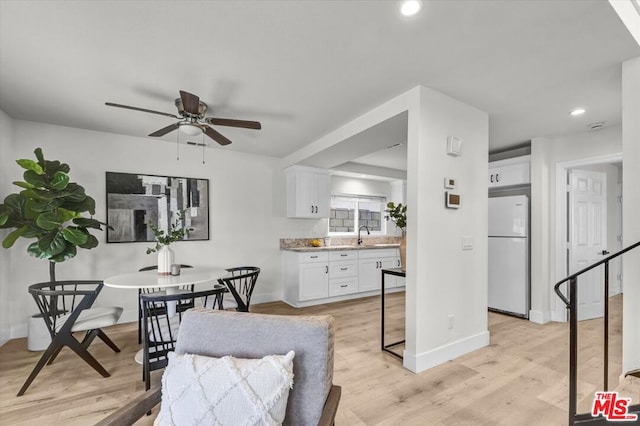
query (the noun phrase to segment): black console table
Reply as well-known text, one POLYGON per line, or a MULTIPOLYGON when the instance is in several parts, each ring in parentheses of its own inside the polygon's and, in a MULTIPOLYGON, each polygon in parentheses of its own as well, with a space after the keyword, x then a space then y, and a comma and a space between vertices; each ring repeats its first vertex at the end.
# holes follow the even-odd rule
POLYGON ((405 343, 405 340, 398 341, 393 343, 385 344, 385 275, 391 275, 405 277, 405 271, 400 268, 391 268, 389 269, 382 269, 381 274, 382 274, 381 285, 381 349, 386 352, 398 358, 403 359, 403 355, 392 351, 392 348, 398 345, 405 343))

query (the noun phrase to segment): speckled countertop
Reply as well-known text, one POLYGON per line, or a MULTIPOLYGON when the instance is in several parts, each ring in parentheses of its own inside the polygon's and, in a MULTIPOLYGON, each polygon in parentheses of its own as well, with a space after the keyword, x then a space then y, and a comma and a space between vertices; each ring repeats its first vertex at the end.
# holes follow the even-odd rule
POLYGON ((333 237, 328 239, 317 238, 324 243, 321 247, 314 247, 310 245, 313 238, 287 239, 280 239, 280 246, 281 250, 300 252, 333 251, 342 250, 364 250, 373 249, 398 248, 400 237, 376 237, 364 238, 362 245, 356 245, 356 238, 337 238, 333 237), (328 246, 324 244, 329 243, 328 246))
POLYGON ((334 246, 308 247, 300 247, 282 248, 282 250, 292 251, 297 252, 306 252, 327 251, 350 250, 364 250, 373 249, 394 248, 398 248, 400 244, 394 244, 391 243, 387 244, 373 244, 371 245, 363 244, 359 246, 346 245, 334 246))

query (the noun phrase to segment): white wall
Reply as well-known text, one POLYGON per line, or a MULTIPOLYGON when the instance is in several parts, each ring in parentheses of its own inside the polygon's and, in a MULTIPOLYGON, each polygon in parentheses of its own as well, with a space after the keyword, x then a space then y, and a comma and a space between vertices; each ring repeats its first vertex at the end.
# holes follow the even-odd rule
POLYGON ((419 92, 419 109, 409 110, 408 175, 407 197, 408 211, 407 259, 406 326, 407 342, 404 357, 404 366, 417 373, 490 343, 487 325, 487 198, 488 118, 486 113, 433 90, 420 87, 419 92), (461 196, 461 208, 457 210, 445 208, 443 183, 446 176, 457 178, 457 191, 461 196), (446 154, 447 136, 457 136, 463 139, 462 156, 453 157, 446 154), (474 249, 462 251, 461 246, 463 235, 473 238, 474 249))
MULTIPOLYGON (((84 186, 88 194, 94 197, 97 203, 96 218, 106 220, 105 171, 161 174, 209 179, 210 195, 210 241, 179 242, 175 244, 176 261, 183 263, 229 267, 241 265, 258 265, 263 269, 253 297, 254 302, 280 300, 282 292, 280 238, 290 235, 298 237, 326 231, 326 225, 321 231, 316 229, 319 221, 286 219, 285 180, 278 159, 239 153, 220 148, 206 149, 206 164, 202 164, 202 149, 182 146, 180 160, 176 161, 176 145, 158 140, 97 132, 8 119, 1 115, 2 127, 2 188, 2 198, 18 188, 4 182, 21 179, 22 170, 13 161, 17 158, 34 158, 33 149, 42 146, 45 158, 62 160, 71 166, 71 179, 84 186), (13 126, 13 138, 6 129, 13 126)), ((25 336, 27 315, 37 311, 27 292, 28 284, 48 280, 48 263, 31 257, 25 252, 29 241, 20 239, 11 250, 0 249, 1 262, 0 287, 9 297, 0 297, 0 312, 9 318, 10 338, 25 336)), ((91 250, 80 250, 76 259, 57 265, 57 279, 102 279, 110 275, 137 270, 141 266, 156 263, 154 255, 145 255, 146 243, 129 243, 107 244, 105 233, 97 233, 100 246, 91 250)), ((125 306, 122 322, 136 320, 136 293, 132 291, 104 288, 98 304, 125 306)))
MULTIPOLYGON (((9 171, 11 162, 13 161, 12 147, 13 133, 13 121, 4 111, 0 110, 0 200, 4 200, 4 197, 9 193, 9 189, 12 185, 9 171)), ((9 296, 11 269, 11 262, 8 253, 0 252, 0 345, 4 344, 10 337, 10 311, 3 301, 9 301, 9 296)), ((11 230, 3 229, 0 232, 0 241, 4 239, 11 230)))
POLYGON ((532 321, 543 323, 553 320, 564 320, 564 311, 552 288, 554 284, 565 276, 558 272, 562 265, 556 265, 556 241, 561 237, 556 231, 556 165, 559 163, 617 154, 622 151, 621 127, 617 126, 596 131, 551 138, 533 138, 531 144, 531 308, 530 317, 532 321))
POLYGON ((366 179, 360 179, 333 175, 331 178, 331 194, 351 194, 377 196, 391 197, 391 187, 389 182, 385 181, 366 179))
MULTIPOLYGON (((640 56, 623 63, 622 80, 622 107, 623 115, 622 120, 623 126, 622 133, 624 157, 623 162, 623 246, 627 246, 640 241, 640 119, 640 61, 640 56)), ((640 248, 636 248, 633 252, 629 253, 623 260, 623 284, 624 290, 623 313, 623 373, 636 369, 640 369, 640 308, 640 248)))

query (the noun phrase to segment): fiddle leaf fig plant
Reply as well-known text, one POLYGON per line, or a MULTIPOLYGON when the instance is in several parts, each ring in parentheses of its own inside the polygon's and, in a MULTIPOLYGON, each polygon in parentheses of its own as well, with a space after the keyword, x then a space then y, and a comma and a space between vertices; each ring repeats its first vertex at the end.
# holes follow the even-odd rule
POLYGON ((400 203, 396 206, 393 202, 389 202, 385 211, 387 213, 385 217, 386 220, 392 220, 398 228, 400 228, 403 233, 406 231, 406 212, 407 206, 400 203))
POLYGON ((2 240, 2 246, 6 249, 11 248, 19 237, 36 239, 27 249, 28 253, 37 258, 49 260, 51 281, 55 281, 55 263, 63 262, 76 256, 78 247, 85 249, 92 249, 98 245, 98 239, 90 233, 91 229, 101 230, 107 224, 93 218, 95 211, 95 200, 86 194, 84 188, 78 184, 70 181, 69 173, 70 168, 67 164, 56 161, 45 160, 41 147, 34 150, 37 161, 22 158, 15 162, 25 170, 23 174, 24 181, 12 182, 23 190, 9 195, 0 206, 0 228, 15 229, 2 240), (89 217, 82 216, 89 213, 89 217))

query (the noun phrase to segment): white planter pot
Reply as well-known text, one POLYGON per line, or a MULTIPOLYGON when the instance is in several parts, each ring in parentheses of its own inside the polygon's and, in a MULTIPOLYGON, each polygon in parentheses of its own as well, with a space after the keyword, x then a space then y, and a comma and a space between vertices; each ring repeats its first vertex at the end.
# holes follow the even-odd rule
POLYGON ((45 351, 51 342, 51 337, 44 321, 41 315, 29 316, 28 329, 28 337, 27 342, 29 351, 45 351))
POLYGON ((168 245, 163 245, 158 252, 158 274, 163 275, 170 275, 171 271, 171 267, 174 262, 174 253, 168 245))

